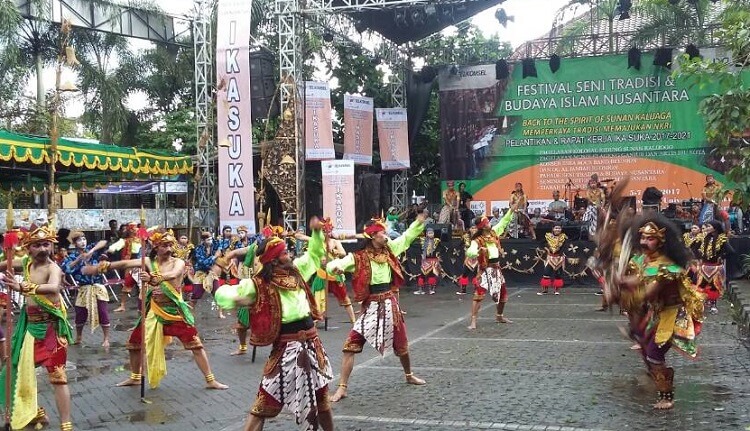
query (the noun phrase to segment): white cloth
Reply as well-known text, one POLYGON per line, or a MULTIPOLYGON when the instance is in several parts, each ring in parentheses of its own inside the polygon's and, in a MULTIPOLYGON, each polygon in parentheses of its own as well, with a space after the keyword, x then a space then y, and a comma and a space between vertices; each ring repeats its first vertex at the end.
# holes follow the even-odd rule
MULTIPOLYGON (((379 302, 372 301, 355 322, 353 327, 354 331, 362 335, 369 344, 382 355, 385 351, 393 346, 394 324, 393 311, 394 313, 394 303, 390 298, 379 302)), ((396 312, 401 312, 397 308, 396 312)))

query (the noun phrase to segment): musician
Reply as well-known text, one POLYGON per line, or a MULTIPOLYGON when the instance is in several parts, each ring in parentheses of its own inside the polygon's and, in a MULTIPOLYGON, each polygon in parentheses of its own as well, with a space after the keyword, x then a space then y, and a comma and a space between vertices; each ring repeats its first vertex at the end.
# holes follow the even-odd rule
POLYGON ((565 217, 565 213, 568 208, 567 202, 560 200, 560 191, 556 190, 552 192, 553 200, 548 206, 548 216, 555 220, 560 220, 565 217))
POLYGON ((597 180, 596 180, 592 174, 592 178, 589 180, 588 185, 586 192, 586 198, 590 206, 599 207, 604 203, 605 199, 605 194, 597 180))
POLYGON ((528 200, 523 189, 523 184, 519 182, 515 184, 515 189, 511 192, 510 201, 511 208, 515 208, 511 226, 509 230, 511 237, 518 238, 521 232, 523 231, 530 237, 534 239, 536 238, 534 230, 526 211, 528 206, 528 200))
POLYGON ((718 183, 716 183, 714 175, 706 175, 706 183, 702 190, 701 196, 705 203, 711 203, 716 204, 720 197, 719 194, 721 187, 718 183))
POLYGON ((443 193, 443 206, 440 212, 438 223, 442 224, 446 224, 448 223, 455 224, 455 217, 459 204, 460 198, 459 193, 455 190, 454 185, 455 185, 454 181, 448 181, 446 184, 447 188, 443 193))

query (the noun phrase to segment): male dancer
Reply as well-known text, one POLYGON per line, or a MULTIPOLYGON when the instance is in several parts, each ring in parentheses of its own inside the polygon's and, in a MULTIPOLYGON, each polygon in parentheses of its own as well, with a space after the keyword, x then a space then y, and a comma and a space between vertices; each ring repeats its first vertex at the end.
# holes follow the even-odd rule
MULTIPOLYGON (((73 429, 70 412, 70 395, 65 367, 67 356, 67 346, 72 340, 71 328, 60 296, 62 281, 62 270, 50 259, 56 242, 55 232, 46 226, 35 229, 23 237, 23 245, 29 256, 12 261, 14 268, 23 271, 23 280, 20 284, 10 272, 6 272, 3 281, 9 289, 19 292, 26 298, 12 336, 10 365, 13 369, 11 393, 11 429, 22 429, 30 424, 47 425, 49 421, 45 411, 37 405, 37 384, 35 370, 36 366, 44 366, 47 370, 49 382, 54 386, 55 399, 61 422, 61 431, 69 431, 73 429)), ((7 396, 5 385, 0 385, 0 403, 4 404, 7 396)), ((7 370, 5 366, 0 376, 0 381, 5 381, 7 370)), ((6 269, 6 262, 2 261, 0 268, 6 269)))
POLYGON ((479 263, 478 270, 478 281, 475 285, 469 329, 476 329, 480 305, 488 291, 496 302, 496 321, 500 323, 513 323, 510 319, 504 318, 504 309, 508 299, 506 283, 499 264, 500 250, 500 237, 506 230, 516 212, 516 207, 512 206, 495 226, 490 226, 489 220, 486 215, 482 216, 476 225, 477 231, 473 237, 469 248, 466 252, 466 257, 477 258, 479 263))
POLYGON ((107 240, 102 240, 94 244, 87 244, 87 240, 83 232, 77 231, 71 233, 70 238, 76 249, 69 253, 62 263, 62 269, 78 284, 78 292, 76 297, 75 306, 76 345, 82 342, 83 327, 88 319, 92 333, 100 324, 103 332, 103 340, 102 347, 106 348, 110 346, 109 336, 110 330, 110 323, 107 306, 108 306, 109 296, 106 288, 103 284, 103 277, 99 275, 93 276, 85 275, 80 272, 85 264, 96 265, 103 249, 107 247, 107 240))
MULTIPOLYGON (((134 221, 124 226, 122 237, 108 247, 107 254, 114 254, 119 252, 119 260, 128 260, 139 255, 141 246, 141 242, 137 235, 138 225, 134 221)), ((120 298, 120 306, 113 311, 115 312, 124 312, 126 309, 127 300, 137 283, 136 279, 138 276, 138 268, 132 270, 126 271, 124 276, 120 298)))
POLYGON ((399 357, 408 384, 423 385, 425 381, 415 376, 411 369, 406 328, 397 298, 398 291, 404 282, 403 272, 397 256, 406 251, 410 245, 424 229, 425 216, 422 212, 402 235, 390 241, 386 233, 386 227, 382 220, 375 219, 365 227, 364 235, 367 240, 365 247, 360 250, 328 263, 326 268, 330 272, 353 272, 352 283, 356 302, 362 302, 362 313, 357 320, 344 343, 340 383, 335 394, 330 399, 335 402, 347 396, 348 381, 354 366, 355 354, 361 352, 365 343, 370 343, 382 356, 386 349, 393 347, 395 355, 399 357))
MULTIPOLYGON (((463 272, 461 276, 458 280, 460 290, 455 293, 458 295, 465 295, 467 292, 467 286, 471 280, 472 285, 476 284, 476 280, 478 265, 478 259, 475 257, 470 257, 465 254, 463 268, 463 272)), ((471 226, 468 232, 463 235, 465 251, 470 247, 473 236, 476 234, 477 230, 476 226, 471 226)))
POLYGON ((541 280, 541 291, 536 293, 539 295, 546 295, 550 286, 554 289, 554 295, 560 295, 559 290, 564 286, 563 273, 565 265, 565 257, 563 249, 568 238, 566 234, 562 232, 562 224, 555 223, 551 232, 545 233, 545 250, 547 254, 545 261, 544 274, 541 280))
MULTIPOLYGON (((140 276, 146 295, 145 322, 140 318, 126 345, 129 352, 131 376, 116 386, 130 386, 139 385, 141 380, 142 358, 141 354, 144 326, 148 369, 148 380, 151 387, 156 388, 166 374, 165 345, 165 336, 171 336, 179 339, 186 350, 191 350, 195 361, 205 378, 207 389, 227 389, 227 386, 217 381, 211 370, 205 350, 194 324, 194 318, 187 303, 182 299, 181 290, 185 272, 185 264, 183 260, 173 257, 173 247, 176 241, 171 231, 152 233, 149 239, 155 251, 156 258, 145 258, 146 270, 141 272, 140 276)), ((141 267, 141 259, 133 259, 115 262, 101 262, 96 266, 85 266, 83 274, 103 273, 111 269, 129 269, 141 267)))
POLYGON ((418 277, 418 289, 413 293, 423 295, 429 292, 430 295, 434 295, 439 276, 442 275, 442 270, 439 257, 437 253, 440 242, 440 238, 435 238, 435 231, 431 228, 427 228, 425 237, 421 239, 421 247, 422 251, 421 258, 421 273, 418 277), (428 291, 425 291, 425 280, 427 285, 428 291))
POLYGON ((659 214, 650 214, 635 224, 631 231, 640 244, 641 253, 631 258, 626 275, 618 282, 629 293, 622 298, 629 313, 631 335, 640 344, 644 362, 658 389, 658 401, 652 406, 656 409, 671 409, 674 405, 673 379, 674 369, 666 366, 666 354, 673 345, 694 358, 697 353, 695 338, 700 331, 700 324, 703 314, 702 294, 693 288, 685 269, 691 257, 688 249, 683 245, 677 228, 668 220, 659 214))
POLYGON ((321 428, 326 431, 333 430, 333 419, 328 398, 328 385, 333 375, 329 360, 317 333, 314 322, 321 318, 311 291, 306 282, 317 270, 323 253, 323 236, 317 229, 313 233, 306 253, 292 261, 283 238, 273 237, 266 238, 257 249, 257 259, 263 268, 250 279, 243 279, 238 286, 223 286, 217 290, 216 297, 218 304, 225 308, 250 306, 251 344, 260 346, 273 345, 271 354, 264 368, 264 374, 255 400, 243 429, 247 431, 259 431, 263 429, 266 418, 275 417, 284 409, 292 412, 302 429, 309 430, 321 428))
POLYGON ((724 261, 731 248, 728 242, 727 236, 723 232, 723 226, 718 220, 713 220, 704 223, 701 236, 697 246, 697 251, 700 262, 696 285, 698 289, 706 295, 706 304, 710 309, 710 314, 718 314, 717 302, 721 297, 723 293, 726 281, 726 273, 724 265, 724 261))

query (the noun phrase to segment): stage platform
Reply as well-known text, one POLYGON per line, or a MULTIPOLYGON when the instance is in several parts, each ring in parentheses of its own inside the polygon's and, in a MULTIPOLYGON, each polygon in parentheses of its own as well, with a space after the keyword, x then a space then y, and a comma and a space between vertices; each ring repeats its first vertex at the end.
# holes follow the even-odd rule
MULTIPOLYGON (((544 265, 543 241, 527 239, 504 239, 501 243, 503 251, 500 259, 504 275, 510 283, 536 283, 541 279, 544 265)), ((566 256, 565 279, 566 286, 580 286, 597 284, 586 268, 587 259, 593 255, 596 246, 593 241, 583 240, 571 240, 566 246, 564 252, 566 256)), ((462 239, 453 237, 448 241, 440 241, 439 254, 444 269, 448 277, 455 281, 462 274, 465 247, 462 239)), ((736 252, 727 259, 727 274, 729 280, 743 277, 741 255, 750 252, 750 236, 730 237, 730 244, 736 252)), ((401 259, 409 280, 415 280, 420 273, 420 262, 421 248, 419 238, 401 259)), ((345 244, 346 251, 353 251, 359 247, 355 244, 345 244)))

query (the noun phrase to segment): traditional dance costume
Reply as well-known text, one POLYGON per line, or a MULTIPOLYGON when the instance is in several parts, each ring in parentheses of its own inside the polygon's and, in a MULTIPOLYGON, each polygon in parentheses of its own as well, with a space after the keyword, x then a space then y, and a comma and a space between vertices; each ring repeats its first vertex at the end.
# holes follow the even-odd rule
POLYGON ((727 250, 729 246, 727 236, 722 233, 713 232, 707 235, 702 235, 697 250, 700 261, 696 284, 699 290, 706 295, 706 305, 710 308, 712 313, 718 312, 717 306, 717 302, 723 294, 726 281, 726 273, 724 262, 727 255, 727 250))
POLYGON ((424 294, 428 292, 430 295, 435 294, 435 290, 438 280, 442 273, 442 269, 438 252, 438 247, 440 243, 440 239, 432 237, 426 237, 421 238, 422 259, 420 269, 421 273, 418 277, 418 290, 413 293, 418 294, 424 294), (428 291, 425 291, 425 280, 428 291))
POLYGON ((559 295, 559 290, 564 286, 563 273, 565 266, 565 256, 563 252, 564 247, 568 238, 564 232, 556 235, 552 232, 545 233, 545 249, 547 253, 544 268, 544 273, 540 283, 541 285, 541 292, 538 294, 547 294, 550 287, 554 289, 555 295, 559 295))
POLYGON ((471 237, 467 232, 463 237, 465 249, 462 275, 458 280, 458 282, 460 289, 456 294, 462 295, 467 293, 467 287, 470 283, 475 286, 478 266, 478 261, 477 257, 469 257, 466 253, 471 244, 471 237))
MULTIPOLYGON (((82 254, 89 252, 97 244, 89 244, 84 250, 76 249, 70 253, 63 262, 62 268, 66 274, 72 277, 78 285, 78 291, 75 303, 75 323, 77 328, 81 328, 89 321, 92 334, 98 326, 110 327, 108 308, 109 297, 102 275, 85 275, 81 273, 85 262, 81 259, 74 267, 73 262, 82 254)), ((97 265, 101 252, 96 251, 86 263, 92 265, 97 265)))

